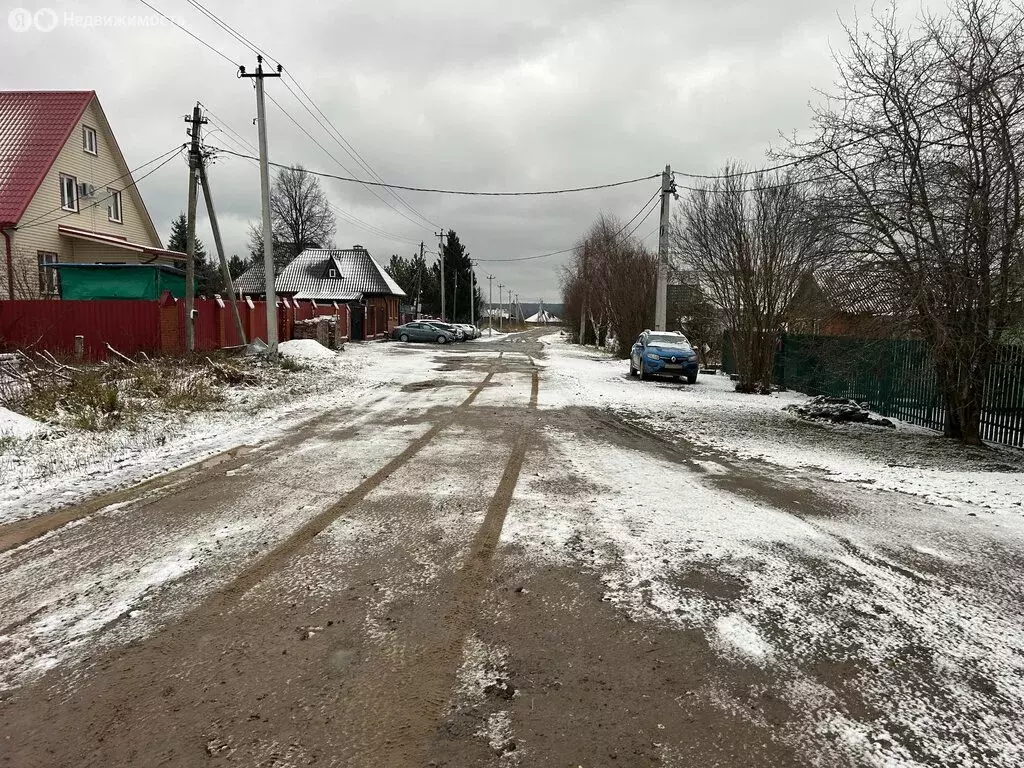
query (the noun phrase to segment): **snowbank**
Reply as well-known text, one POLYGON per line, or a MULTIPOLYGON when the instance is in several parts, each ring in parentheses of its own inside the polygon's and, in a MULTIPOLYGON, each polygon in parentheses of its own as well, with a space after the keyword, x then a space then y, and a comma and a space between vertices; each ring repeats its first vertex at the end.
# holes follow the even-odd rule
POLYGON ((322 345, 318 341, 311 339, 298 339, 284 342, 278 345, 278 350, 281 355, 289 359, 301 361, 309 361, 332 360, 336 358, 336 353, 322 345))
POLYGON ((42 425, 34 420, 11 411, 0 406, 0 437, 11 437, 22 438, 30 436, 40 429, 42 425))

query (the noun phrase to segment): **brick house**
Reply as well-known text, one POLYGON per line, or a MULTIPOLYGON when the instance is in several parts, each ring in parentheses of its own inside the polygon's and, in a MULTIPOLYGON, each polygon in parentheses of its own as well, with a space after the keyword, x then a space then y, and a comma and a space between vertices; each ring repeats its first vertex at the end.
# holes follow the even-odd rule
POLYGON ((0 91, 0 257, 0 299, 59 297, 58 271, 46 266, 56 263, 97 264, 142 263, 174 267, 183 265, 185 254, 165 249, 142 199, 98 99, 94 91, 0 91))
MULTIPOLYGON (((386 270, 359 244, 349 249, 306 249, 285 266, 275 278, 275 290, 278 297, 318 303, 333 304, 344 307, 348 326, 344 334, 354 341, 387 336, 400 322, 400 302, 407 295, 386 270)), ((264 298, 265 284, 263 264, 259 261, 235 280, 236 292, 252 298, 264 298)))

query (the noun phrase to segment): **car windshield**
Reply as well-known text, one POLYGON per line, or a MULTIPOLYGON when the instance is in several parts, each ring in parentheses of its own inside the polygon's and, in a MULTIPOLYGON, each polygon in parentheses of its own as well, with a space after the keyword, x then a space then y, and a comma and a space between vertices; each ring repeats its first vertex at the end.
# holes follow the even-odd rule
POLYGON ((673 335, 653 335, 647 338, 647 345, 662 346, 689 347, 689 344, 685 337, 673 335))

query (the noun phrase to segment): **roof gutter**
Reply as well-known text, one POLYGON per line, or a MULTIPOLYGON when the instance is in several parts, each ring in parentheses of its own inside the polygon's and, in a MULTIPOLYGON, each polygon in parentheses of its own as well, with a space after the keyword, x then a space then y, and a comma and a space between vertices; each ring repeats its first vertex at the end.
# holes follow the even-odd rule
POLYGON ((7 273, 8 298, 13 301, 14 299, 14 278, 12 244, 10 234, 7 228, 9 225, 4 224, 0 226, 0 233, 2 233, 5 243, 5 257, 7 273))

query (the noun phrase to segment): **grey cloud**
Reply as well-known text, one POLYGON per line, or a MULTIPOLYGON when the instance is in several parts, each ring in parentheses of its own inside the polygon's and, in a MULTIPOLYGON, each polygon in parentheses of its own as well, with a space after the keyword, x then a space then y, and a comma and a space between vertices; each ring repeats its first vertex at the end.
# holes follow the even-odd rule
MULTIPOLYGON (((344 134, 384 178, 399 183, 473 189, 535 189, 598 183, 659 172, 667 164, 708 173, 732 158, 758 164, 780 133, 807 128, 815 88, 828 90, 834 78, 829 47, 843 43, 837 14, 847 18, 870 7, 870 0, 644 0, 523 0, 513 4, 467 0, 389 0, 304 4, 207 0, 206 5, 284 63, 344 134)), ((182 118, 197 99, 214 112, 211 132, 225 124, 256 143, 252 84, 235 78, 233 67, 173 26, 58 29, 48 33, 0 31, 0 45, 18 64, 0 71, 0 88, 96 89, 130 164, 135 166, 186 140, 182 118)), ((601 211, 629 219, 658 187, 655 181, 629 187, 562 197, 509 199, 454 198, 403 191, 402 196, 433 221, 456 230, 476 258, 513 258, 569 247, 601 211)), ((324 180, 335 205, 402 240, 389 240, 338 220, 339 244, 363 243, 381 257, 413 251, 412 240, 436 249, 433 226, 411 224, 358 185, 324 180)), ((258 171, 245 160, 223 156, 210 171, 228 252, 244 253, 248 223, 259 218, 258 171)), ((346 174, 274 107, 268 109, 272 160, 346 174)), ((481 266, 531 299, 558 300, 557 269, 565 257, 481 266)), ((184 162, 176 161, 139 184, 164 237, 172 217, 185 207, 187 177, 184 162)), ((238 63, 253 64, 253 55, 182 0, 151 0, 238 63)), ((76 2, 17 0, 5 3, 0 24, 11 7, 45 5, 82 14, 150 14, 144 6, 131 0, 76 2)), ((353 172, 359 166, 324 134, 279 82, 268 82, 268 92, 353 172)), ((233 146, 223 133, 213 132, 210 144, 233 146)), ((656 224, 653 216, 637 233, 646 235, 656 224)), ((209 229, 201 219, 200 234, 212 246, 209 229)))

